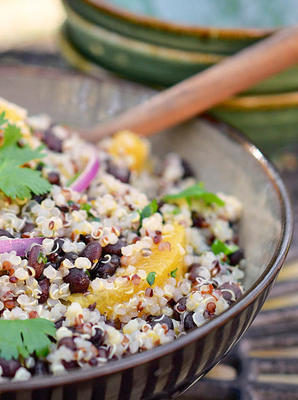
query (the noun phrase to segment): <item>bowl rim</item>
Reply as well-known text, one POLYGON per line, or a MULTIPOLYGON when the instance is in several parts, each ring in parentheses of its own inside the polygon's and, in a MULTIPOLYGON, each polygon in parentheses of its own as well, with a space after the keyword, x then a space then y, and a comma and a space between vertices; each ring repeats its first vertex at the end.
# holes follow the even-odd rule
MULTIPOLYGON (((200 118, 219 129, 221 133, 243 147, 256 161, 264 170, 273 189, 276 193, 279 201, 282 225, 279 241, 274 252, 263 273, 258 279, 244 294, 240 300, 214 319, 190 332, 184 336, 167 344, 162 345, 142 353, 138 353, 122 359, 109 362, 104 366, 72 371, 67 374, 52 376, 33 377, 26 381, 9 381, 0 383, 0 393, 24 390, 34 390, 72 384, 103 377, 130 369, 170 354, 193 342, 195 342, 205 336, 213 330, 223 325, 230 319, 234 317, 250 305, 268 286, 275 278, 281 268, 289 249, 293 232, 294 219, 289 196, 281 177, 277 170, 259 149, 236 130, 225 123, 219 121, 212 117, 204 116, 200 118)), ((79 72, 60 68, 21 65, 11 66, 0 66, 1 76, 5 73, 9 73, 13 70, 26 75, 37 75, 57 77, 70 76, 93 80, 98 84, 103 80, 92 76, 85 75, 79 72)))
POLYGON ((264 37, 277 31, 280 28, 221 28, 213 26, 192 25, 188 25, 181 23, 170 22, 153 17, 142 15, 126 10, 114 5, 109 4, 106 0, 81 0, 83 4, 86 3, 97 11, 99 11, 118 19, 135 25, 174 34, 183 34, 188 36, 208 38, 231 39, 237 40, 238 39, 259 39, 264 37))
MULTIPOLYGON (((85 31, 83 32, 97 40, 103 41, 111 45, 119 46, 123 49, 144 55, 148 55, 157 59, 187 63, 188 64, 200 64, 210 66, 226 59, 226 55, 215 53, 210 53, 195 51, 190 51, 177 48, 168 47, 164 45, 146 42, 139 39, 122 35, 119 33, 98 25, 84 18, 68 4, 67 0, 62 1, 66 12, 67 18, 64 24, 64 31, 69 26, 76 30, 79 29, 85 31)), ((61 29, 63 30, 63 25, 61 29)))

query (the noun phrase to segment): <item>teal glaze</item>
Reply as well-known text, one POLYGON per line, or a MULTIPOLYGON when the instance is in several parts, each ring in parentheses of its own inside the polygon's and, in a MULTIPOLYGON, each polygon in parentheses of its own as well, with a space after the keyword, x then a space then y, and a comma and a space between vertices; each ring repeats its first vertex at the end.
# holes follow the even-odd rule
POLYGON ((215 117, 220 119, 238 129, 244 133, 256 144, 264 151, 271 155, 279 152, 281 148, 290 146, 292 144, 298 144, 298 103, 297 106, 285 107, 277 109, 261 109, 244 110, 219 107, 211 110, 210 114, 215 117))
POLYGON ((90 5, 83 0, 67 0, 67 2, 74 10, 85 18, 94 23, 104 27, 110 30, 142 41, 149 42, 164 46, 186 50, 222 54, 232 54, 255 42, 256 40, 252 38, 246 37, 225 38, 221 37, 219 33, 214 33, 214 36, 206 35, 205 33, 181 32, 156 28, 155 29, 145 25, 133 23, 127 20, 118 18, 101 12, 90 5))
MULTIPOLYGON (((120 30, 119 23, 123 24, 123 21, 109 16, 96 10, 82 0, 65 0, 69 14, 68 25, 68 34, 71 41, 83 54, 102 66, 113 71, 121 74, 131 79, 151 84, 167 86, 172 85, 208 67, 213 65, 221 59, 222 55, 214 53, 201 53, 204 57, 210 55, 211 61, 207 62, 200 58, 200 52, 194 51, 190 52, 180 51, 176 45, 175 55, 161 54, 162 49, 171 50, 171 45, 165 40, 166 48, 152 44, 151 35, 162 35, 166 33, 158 30, 145 28, 143 41, 137 40, 142 38, 132 38, 132 35, 139 26, 131 26, 126 21, 122 27, 121 35, 117 35, 120 30), (104 48, 104 53, 99 54, 93 50, 99 46, 104 48), (132 40, 133 45, 121 42, 121 38, 126 38, 132 40), (104 29, 105 36, 95 28, 104 29), (116 36, 112 41, 108 38, 109 34, 116 36), (144 43, 143 50, 138 49, 144 43), (149 50, 147 45, 153 46, 149 50), (107 23, 106 18, 112 23, 107 23), (91 19, 94 23, 90 23, 91 19)), ((250 89, 247 93, 254 94, 278 93, 296 90, 298 86, 298 65, 297 65, 265 81, 250 89)), ((212 42, 216 43, 222 39, 201 39, 204 46, 212 42)), ((241 48, 250 43, 244 43, 240 40, 236 40, 238 46, 241 42, 241 48)), ((183 34, 178 36, 182 41, 186 40, 183 34)), ((185 43, 181 43, 181 48, 187 49, 185 43)))
POLYGON ((220 28, 230 27, 239 28, 270 28, 296 24, 298 19, 297 0, 270 0, 270 6, 267 0, 189 0, 185 1, 177 0, 109 0, 109 3, 123 9, 140 15, 144 15, 157 18, 161 20, 194 26, 214 26, 220 28))

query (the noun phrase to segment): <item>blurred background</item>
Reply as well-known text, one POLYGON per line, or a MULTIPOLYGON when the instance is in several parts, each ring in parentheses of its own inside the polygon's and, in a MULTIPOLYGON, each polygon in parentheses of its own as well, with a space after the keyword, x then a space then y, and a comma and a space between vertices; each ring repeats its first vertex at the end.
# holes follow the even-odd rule
MULTIPOLYGON (((297 0, 187 0, 187 6, 180 0, 112 0, 108 2, 133 12, 141 18, 158 17, 162 22, 161 27, 152 29, 130 19, 122 19, 101 9, 93 8, 86 0, 65 0, 67 13, 60 0, 0 0, 0 63, 30 63, 55 67, 76 68, 95 76, 106 77, 113 73, 120 74, 121 79, 130 79, 150 86, 150 92, 172 84, 210 66, 270 33, 272 29, 298 22, 297 0), (162 28, 167 21, 189 25, 210 25, 201 32, 194 33, 186 28, 179 32, 162 28)), ((298 297, 298 234, 296 226, 294 241, 286 266, 281 273, 277 284, 263 311, 233 354, 217 367, 198 385, 185 394, 184 399, 271 399, 298 399, 298 341, 297 337, 298 297)), ((211 114, 236 127, 257 143, 273 160, 281 172, 291 192, 296 215, 298 215, 298 65, 265 82, 211 110, 211 114)))

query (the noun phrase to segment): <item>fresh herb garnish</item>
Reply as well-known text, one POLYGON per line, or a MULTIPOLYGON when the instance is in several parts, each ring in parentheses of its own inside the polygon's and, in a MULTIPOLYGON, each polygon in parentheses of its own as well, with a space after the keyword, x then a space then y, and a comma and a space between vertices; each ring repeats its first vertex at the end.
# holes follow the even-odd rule
POLYGON ((0 118, 0 127, 3 131, 3 143, 0 148, 0 190, 9 197, 14 199, 18 197, 20 199, 30 198, 32 193, 39 195, 46 193, 50 190, 51 186, 49 182, 41 176, 41 172, 27 167, 23 167, 23 165, 33 160, 37 160, 42 158, 46 155, 42 152, 43 146, 33 149, 26 145, 22 147, 18 146, 18 143, 22 138, 19 128, 15 125, 8 124, 3 128, 3 125, 6 121, 4 117, 6 113, 1 113, 0 118))
POLYGON ((149 285, 152 286, 154 284, 156 275, 156 272, 149 272, 146 279, 149 285))
POLYGON ((81 173, 81 171, 79 171, 66 182, 66 186, 68 187, 72 185, 80 175, 81 173))
POLYGON ((170 272, 170 276, 174 278, 176 278, 176 273, 177 275, 178 268, 176 268, 176 269, 170 272))
POLYGON ((47 262, 47 258, 41 251, 38 256, 38 260, 37 258, 38 263, 42 263, 46 264, 47 262))
POLYGON ((173 215, 177 215, 181 213, 181 209, 178 207, 176 205, 172 212, 173 215))
POLYGON ((13 358, 16 359, 20 356, 26 358, 35 353, 39 357, 45 357, 48 353, 51 342, 49 336, 55 337, 56 329, 54 323, 48 320, 40 318, 35 319, 19 320, 0 320, 0 357, 9 360, 13 358))
POLYGON ((216 194, 209 192, 208 192, 204 189, 204 185, 201 181, 185 189, 180 192, 175 194, 171 194, 164 196, 163 200, 167 202, 169 202, 181 199, 185 199, 190 202, 193 199, 201 199, 206 202, 205 203, 209 205, 209 204, 214 203, 220 206, 224 206, 224 201, 219 198, 216 194))
POLYGON ((100 222, 100 218, 98 217, 93 217, 93 221, 98 222, 100 222))
POLYGON ((88 217, 93 217, 93 216, 90 212, 90 211, 92 207, 92 205, 87 203, 83 203, 85 204, 81 204, 80 207, 81 210, 85 210, 87 214, 88 217))
POLYGON ((215 255, 219 255, 217 254, 223 253, 228 256, 238 250, 240 248, 236 245, 228 245, 218 239, 216 239, 213 243, 211 247, 211 249, 215 255))
POLYGON ((151 202, 140 211, 140 216, 141 220, 142 220, 149 217, 155 213, 157 212, 158 208, 158 204, 156 199, 153 199, 151 202))

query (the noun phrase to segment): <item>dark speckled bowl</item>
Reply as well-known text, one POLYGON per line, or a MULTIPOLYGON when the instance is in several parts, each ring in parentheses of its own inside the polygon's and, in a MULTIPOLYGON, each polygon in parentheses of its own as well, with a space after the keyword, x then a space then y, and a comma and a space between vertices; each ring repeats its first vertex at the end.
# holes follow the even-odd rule
MULTIPOLYGON (((258 149, 235 132, 220 123, 204 119, 190 122, 167 133, 156 136, 153 141, 154 152, 162 154, 169 151, 176 151, 191 161, 198 172, 199 177, 215 190, 221 190, 238 196, 244 204, 244 215, 240 229, 241 244, 245 248, 248 261, 245 281, 246 293, 240 301, 218 317, 174 342, 148 351, 108 363, 103 367, 86 369, 59 376, 37 377, 27 382, 9 382, 0 384, 0 399, 72 400, 121 399, 160 399, 178 395, 192 385, 223 357, 240 338, 249 326, 262 306, 286 256, 290 242, 293 222, 288 196, 279 175, 258 149)), ((116 81, 100 81, 77 74, 63 71, 29 67, 0 67, 0 95, 28 108, 31 113, 46 112, 60 122, 80 126, 90 125, 140 101, 149 95, 148 90, 141 87, 116 81)))

